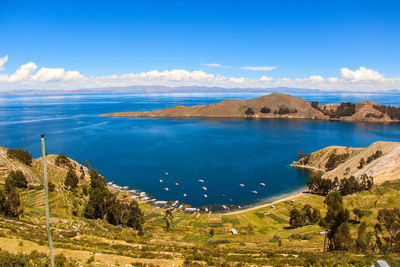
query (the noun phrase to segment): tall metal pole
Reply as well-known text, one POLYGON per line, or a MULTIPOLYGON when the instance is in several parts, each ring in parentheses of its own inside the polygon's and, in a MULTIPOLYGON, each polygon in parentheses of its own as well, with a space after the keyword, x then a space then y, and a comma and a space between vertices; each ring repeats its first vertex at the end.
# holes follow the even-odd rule
POLYGON ((54 260, 53 249, 51 231, 50 229, 49 212, 48 189, 47 167, 46 157, 45 146, 44 138, 44 134, 41 134, 41 140, 42 156, 43 168, 44 180, 45 200, 45 209, 46 225, 48 240, 50 259, 51 267, 54 267, 54 260))

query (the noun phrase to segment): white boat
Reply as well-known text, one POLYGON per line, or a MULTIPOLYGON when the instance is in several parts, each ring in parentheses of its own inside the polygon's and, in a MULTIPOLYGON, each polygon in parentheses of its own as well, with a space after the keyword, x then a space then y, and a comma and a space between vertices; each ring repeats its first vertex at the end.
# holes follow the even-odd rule
POLYGON ((175 186, 179 186, 179 183, 175 183, 175 186))
POLYGON ((203 183, 204 183, 204 180, 200 179, 199 178, 198 182, 203 183))
POLYGON ((165 172, 165 175, 168 175, 168 172, 165 172))
POLYGON ((184 192, 183 197, 186 198, 187 196, 186 192, 185 194, 184 192))
POLYGON ((207 188, 206 187, 202 187, 202 190, 207 191, 207 188))
POLYGON ((167 188, 167 187, 163 189, 168 192, 170 190, 167 188))
POLYGON ((265 187, 266 186, 265 183, 260 183, 261 186, 265 187))
POLYGON ((243 184, 239 184, 240 187, 245 187, 245 185, 243 184))
POLYGON ((203 198, 208 198, 207 194, 202 195, 205 197, 203 198))
POLYGON ((163 183, 163 180, 161 179, 158 181, 161 183, 163 183))
POLYGON ((252 191, 253 194, 258 194, 258 192, 256 191, 252 191))

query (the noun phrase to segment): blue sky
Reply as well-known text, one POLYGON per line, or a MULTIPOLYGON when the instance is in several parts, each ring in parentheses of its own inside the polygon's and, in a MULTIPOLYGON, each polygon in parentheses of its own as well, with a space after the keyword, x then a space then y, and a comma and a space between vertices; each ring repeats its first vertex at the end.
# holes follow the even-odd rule
POLYGON ((94 78, 97 86, 139 84, 185 85, 189 84, 228 86, 269 87, 279 85, 291 85, 295 87, 360 89, 364 88, 399 89, 400 78, 400 1, 189 1, 0 1, 0 88, 92 87, 94 78), (10 76, 24 64, 32 62, 28 75, 10 80, 10 76), (163 74, 145 75, 147 80, 136 76, 123 79, 124 74, 148 73, 153 70, 163 74), (64 79, 67 71, 74 71, 68 79, 64 79), (32 78, 42 68, 46 68, 38 76, 32 78), (169 73, 174 70, 183 70, 187 72, 169 73), (311 76, 322 77, 309 80, 311 76), (268 77, 260 83, 262 76, 268 77), (193 71, 203 71, 194 75, 193 71), (111 75, 119 76, 114 80, 111 75), (216 81, 217 76, 224 77, 216 81), (248 69, 242 67, 257 67, 248 69))

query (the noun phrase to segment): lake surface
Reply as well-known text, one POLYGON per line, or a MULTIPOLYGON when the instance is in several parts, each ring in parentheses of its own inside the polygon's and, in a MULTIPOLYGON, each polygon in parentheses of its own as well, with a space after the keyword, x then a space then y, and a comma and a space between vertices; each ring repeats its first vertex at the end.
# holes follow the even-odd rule
MULTIPOLYGON (((262 93, 242 94, 112 94, 90 95, 36 96, 14 96, 0 97, 0 146, 28 149, 35 157, 40 157, 40 133, 46 133, 46 148, 49 153, 64 154, 82 163, 86 160, 110 181, 144 191, 158 199, 183 201, 196 207, 213 204, 224 204, 249 205, 293 191, 305 186, 308 175, 306 171, 291 168, 289 165, 296 157, 298 151, 311 152, 330 145, 356 146, 366 146, 375 141, 400 141, 400 124, 332 122, 309 120, 241 120, 116 118, 100 117, 99 114, 113 112, 151 110, 181 105, 192 105, 213 103, 227 99, 248 99, 262 95, 262 93), (208 198, 204 199, 202 187, 206 185, 208 198), (204 184, 197 183, 198 179, 206 180, 204 184), (260 187, 259 182, 265 183, 267 187, 260 187), (164 191, 163 187, 169 187, 169 192, 164 191), (254 190, 258 191, 257 195, 250 193, 254 190), (183 198, 183 193, 187 193, 187 199, 183 198), (163 179, 164 183, 160 184, 158 179, 163 179), (241 183, 245 184, 245 188, 239 187, 241 183), (175 187, 176 182, 181 185, 175 187)), ((298 93, 293 95, 299 96, 311 101, 317 100, 321 103, 339 103, 343 101, 359 102, 365 100, 372 100, 381 104, 400 105, 400 94, 358 94, 298 93)))

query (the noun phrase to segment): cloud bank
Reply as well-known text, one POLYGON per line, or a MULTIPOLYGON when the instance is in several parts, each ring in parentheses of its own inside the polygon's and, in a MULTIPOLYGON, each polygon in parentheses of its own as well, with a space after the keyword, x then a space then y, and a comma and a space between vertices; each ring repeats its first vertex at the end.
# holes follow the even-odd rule
MULTIPOLYGON (((302 78, 277 78, 264 75, 258 78, 238 77, 231 77, 209 73, 199 70, 192 71, 181 69, 177 69, 161 71, 155 70, 137 73, 128 73, 121 75, 91 76, 86 76, 75 70, 65 70, 62 68, 56 68, 38 67, 35 63, 30 62, 20 66, 13 74, 0 74, 0 89, 68 89, 89 88, 112 87, 138 85, 188 86, 211 86, 243 88, 260 88, 283 87, 338 90, 355 90, 370 91, 400 89, 400 77, 395 77, 387 78, 376 70, 369 69, 363 66, 354 70, 344 67, 340 69, 340 77, 323 77, 317 74, 302 78)), ((0 67, 3 68, 8 59, 7 56, 0 58, 0 67)), ((264 71, 271 67, 246 67, 249 68, 258 68, 264 71)), ((216 65, 220 66, 219 64, 211 63, 216 65)))

